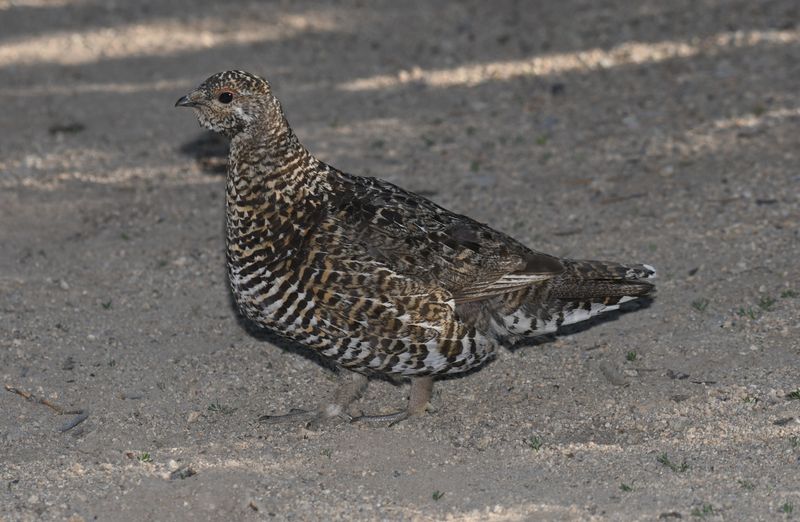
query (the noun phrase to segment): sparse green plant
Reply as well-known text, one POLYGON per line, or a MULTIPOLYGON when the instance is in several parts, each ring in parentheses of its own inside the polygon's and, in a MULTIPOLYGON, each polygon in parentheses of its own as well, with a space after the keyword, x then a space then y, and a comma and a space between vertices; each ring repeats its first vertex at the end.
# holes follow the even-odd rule
POLYGON ((630 362, 632 362, 636 360, 638 355, 636 351, 628 351, 626 354, 626 360, 630 362))
POLYGON ((438 490, 437 490, 432 493, 432 499, 435 501, 439 501, 445 494, 445 493, 438 490))
POLYGON ((657 462, 658 462, 672 470, 674 472, 686 472, 689 468, 688 462, 687 464, 685 460, 678 464, 672 462, 667 453, 663 453, 656 458, 657 462))
POLYGON ((539 145, 544 145, 548 143, 549 138, 548 136, 543 134, 543 135, 538 136, 536 139, 536 144, 539 145))
POLYGON ((792 446, 792 447, 796 448, 800 447, 800 436, 793 436, 789 438, 789 441, 792 446))
POLYGON ((780 508, 780 511, 786 514, 791 514, 793 511, 793 503, 789 502, 785 502, 780 508))
POLYGON ((137 458, 140 462, 148 463, 152 462, 152 458, 149 452, 145 452, 140 454, 137 458))
POLYGON ((532 449, 536 451, 540 450, 543 444, 543 440, 537 436, 533 436, 525 440, 526 444, 532 449))
POLYGON ((710 303, 710 300, 706 298, 700 298, 691 302, 691 306, 697 311, 701 313, 705 311, 710 303))
POLYGON ((764 296, 759 300, 758 305, 762 310, 770 312, 776 301, 775 299, 769 296, 764 296))
POLYGON ((755 489, 755 484, 750 481, 741 479, 737 481, 741 487, 749 491, 751 491, 755 489))
POLYGON ((223 405, 218 402, 213 402, 207 407, 208 411, 215 413, 220 413, 226 415, 231 414, 236 411, 236 408, 231 407, 223 405))
POLYGON ((621 483, 620 488, 621 491, 625 492, 629 492, 633 490, 633 488, 632 486, 625 483, 621 483))
POLYGON ((714 515, 714 507, 710 504, 704 503, 702 506, 694 508, 691 513, 692 516, 699 517, 705 517, 709 515, 714 515))
POLYGON ((748 395, 749 396, 745 396, 742 400, 746 403, 750 403, 754 404, 759 402, 759 400, 757 397, 748 395))
POLYGON ((790 290, 785 290, 781 292, 780 297, 785 299, 788 298, 795 298, 799 295, 796 291, 789 289, 790 290))
POLYGON ((800 400, 800 388, 797 388, 797 389, 791 392, 786 395, 786 398, 790 400, 800 400))
POLYGON ((101 302, 101 304, 102 308, 107 310, 112 308, 112 300, 109 299, 109 300, 105 302, 101 302))
POLYGON ((328 448, 326 448, 321 451, 322 455, 328 458, 331 458, 332 454, 332 449, 328 448))
POLYGON ((473 160, 470 164, 470 169, 472 172, 476 172, 480 170, 480 162, 476 160, 473 160))
POLYGON ((752 307, 740 307, 736 312, 738 316, 742 317, 746 317, 752 320, 757 319, 758 315, 757 311, 752 307))

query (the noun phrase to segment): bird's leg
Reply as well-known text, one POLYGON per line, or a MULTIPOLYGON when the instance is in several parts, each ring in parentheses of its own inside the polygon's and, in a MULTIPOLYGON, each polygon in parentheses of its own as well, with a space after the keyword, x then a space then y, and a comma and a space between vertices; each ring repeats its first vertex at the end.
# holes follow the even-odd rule
POLYGON ((258 420, 265 423, 275 423, 289 421, 296 419, 306 421, 308 427, 317 427, 324 422, 336 417, 346 420, 352 420, 351 416, 346 411, 349 405, 360 397, 368 383, 367 377, 362 374, 342 369, 347 375, 340 375, 340 383, 334 393, 333 400, 323 404, 315 410, 306 410, 294 408, 284 415, 263 415, 258 420))
POLYGON ((352 419, 353 422, 359 421, 388 423, 390 426, 412 417, 420 415, 431 409, 430 400, 432 395, 433 383, 433 376, 425 376, 411 378, 411 388, 409 402, 405 410, 391 414, 381 415, 363 415, 352 419))

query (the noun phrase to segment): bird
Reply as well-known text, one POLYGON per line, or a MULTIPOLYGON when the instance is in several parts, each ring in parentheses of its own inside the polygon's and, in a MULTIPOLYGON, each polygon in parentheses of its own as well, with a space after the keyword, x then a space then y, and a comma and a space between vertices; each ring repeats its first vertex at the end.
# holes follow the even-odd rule
POLYGON ((200 125, 230 139, 225 195, 226 262, 231 290, 238 312, 254 324, 310 348, 340 368, 341 381, 332 399, 313 409, 294 409, 283 415, 263 415, 262 421, 284 420, 300 414, 309 424, 341 419, 396 423, 429 411, 434 379, 476 369, 494 356, 498 347, 556 331, 559 327, 585 320, 653 292, 656 270, 650 265, 561 258, 534 250, 485 224, 446 209, 424 197, 377 178, 351 175, 319 160, 303 146, 289 124, 268 80, 246 71, 232 70, 214 74, 174 104, 193 109, 200 125), (379 375, 411 381, 408 405, 396 412, 379 415, 351 415, 348 411, 366 388, 369 377, 379 375))

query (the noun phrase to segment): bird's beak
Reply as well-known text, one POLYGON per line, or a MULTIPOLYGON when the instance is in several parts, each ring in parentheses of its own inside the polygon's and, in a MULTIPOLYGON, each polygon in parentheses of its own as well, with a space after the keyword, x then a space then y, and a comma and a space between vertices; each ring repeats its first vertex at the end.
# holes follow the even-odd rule
POLYGON ((175 102, 175 107, 195 107, 199 105, 199 104, 196 100, 197 95, 197 91, 194 91, 178 99, 176 103, 175 102))

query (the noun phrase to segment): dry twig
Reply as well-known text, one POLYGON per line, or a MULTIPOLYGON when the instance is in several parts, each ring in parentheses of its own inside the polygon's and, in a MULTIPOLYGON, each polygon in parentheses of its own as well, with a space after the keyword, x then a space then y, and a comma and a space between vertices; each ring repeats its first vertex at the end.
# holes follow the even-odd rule
POLYGON ((24 398, 29 401, 39 404, 45 405, 60 415, 75 415, 75 417, 61 426, 58 431, 64 432, 73 428, 88 418, 89 414, 82 409, 72 410, 68 410, 52 402, 45 398, 40 398, 31 393, 6 384, 4 386, 7 391, 14 393, 24 398))

